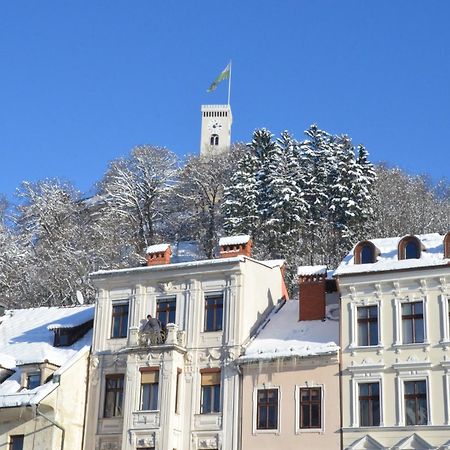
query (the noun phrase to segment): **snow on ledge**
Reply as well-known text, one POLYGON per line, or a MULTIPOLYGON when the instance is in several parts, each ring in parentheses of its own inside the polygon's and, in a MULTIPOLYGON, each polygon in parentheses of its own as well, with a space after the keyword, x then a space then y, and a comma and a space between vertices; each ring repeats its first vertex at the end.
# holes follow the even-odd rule
POLYGON ((166 251, 170 246, 170 244, 164 243, 162 244, 158 244, 152 245, 147 247, 146 252, 146 254, 161 253, 166 251))
POLYGON ((248 235, 235 235, 237 236, 224 237, 220 238, 219 242, 219 246, 237 245, 241 244, 245 244, 250 240, 250 236, 248 235))
POLYGON ((300 276, 322 275, 328 274, 327 273, 327 266, 323 265, 315 265, 313 266, 299 266, 297 271, 297 275, 300 276))

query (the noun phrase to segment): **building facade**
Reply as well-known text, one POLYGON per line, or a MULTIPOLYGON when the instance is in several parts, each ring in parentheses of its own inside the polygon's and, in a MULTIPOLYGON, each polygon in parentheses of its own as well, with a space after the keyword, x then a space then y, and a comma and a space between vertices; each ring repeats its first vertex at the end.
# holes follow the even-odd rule
POLYGON ((132 269, 98 272, 92 275, 99 292, 96 312, 90 372, 91 379, 88 400, 89 423, 86 432, 86 450, 177 449, 238 449, 240 396, 239 391, 239 375, 235 360, 241 355, 243 346, 272 308, 284 294, 280 262, 265 262, 257 261, 248 256, 251 244, 248 236, 244 236, 221 241, 221 259, 176 263, 171 256, 171 248, 167 245, 152 246, 148 250, 148 266, 132 269))
POLYGON ((68 308, 54 307, 48 308, 44 307, 18 310, 7 310, 0 318, 0 450, 66 449, 82 450, 85 422, 85 402, 88 380, 88 364, 92 334, 92 327, 94 307, 89 306, 68 308))
POLYGON ((289 449, 299 448, 336 450, 340 448, 339 381, 339 312, 338 295, 334 280, 329 280, 327 290, 326 267, 299 267, 300 283, 300 301, 290 300, 276 307, 256 337, 250 344, 240 359, 242 375, 242 427, 241 448, 247 450, 282 448, 289 449))
POLYGON ((378 239, 360 242, 335 271, 341 294, 341 337, 343 445, 345 449, 450 449, 450 289, 450 271, 449 234, 443 236, 436 234, 387 239, 378 239))

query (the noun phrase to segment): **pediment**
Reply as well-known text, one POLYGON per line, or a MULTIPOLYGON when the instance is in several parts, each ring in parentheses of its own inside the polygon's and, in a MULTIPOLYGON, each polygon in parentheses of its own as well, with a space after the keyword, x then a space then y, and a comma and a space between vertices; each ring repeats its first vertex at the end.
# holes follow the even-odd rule
POLYGON ((430 444, 418 435, 415 432, 414 434, 400 441, 394 448, 396 450, 433 450, 438 448, 430 444))
POLYGON ((386 450, 387 448, 381 444, 369 435, 365 435, 365 436, 354 442, 345 450, 386 450))

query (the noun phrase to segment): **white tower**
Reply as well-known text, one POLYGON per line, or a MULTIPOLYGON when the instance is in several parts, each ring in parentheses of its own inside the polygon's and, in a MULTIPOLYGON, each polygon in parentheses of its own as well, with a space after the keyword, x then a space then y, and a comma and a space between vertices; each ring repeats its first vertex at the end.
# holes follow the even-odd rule
POLYGON ((231 135, 232 115, 230 105, 202 105, 201 110, 202 118, 201 133, 200 154, 201 156, 221 153, 222 152, 229 151, 231 142, 231 135))

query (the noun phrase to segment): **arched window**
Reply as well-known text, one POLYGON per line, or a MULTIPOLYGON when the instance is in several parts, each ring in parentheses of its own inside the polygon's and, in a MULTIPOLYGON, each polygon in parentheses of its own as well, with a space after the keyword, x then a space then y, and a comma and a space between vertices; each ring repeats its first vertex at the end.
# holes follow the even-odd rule
POLYGON ((447 232, 447 233, 444 238, 444 258, 449 258, 450 260, 450 232, 447 232))
POLYGON ((398 260, 409 259, 419 259, 421 255, 422 245, 419 239, 414 236, 406 236, 399 242, 398 251, 398 260))
POLYGON ((218 146, 219 144, 219 136, 216 134, 212 134, 210 138, 210 145, 214 146, 218 146))
POLYGON ((376 257, 379 252, 373 243, 369 241, 363 241, 359 243, 355 246, 354 257, 355 264, 371 264, 376 262, 376 257))

